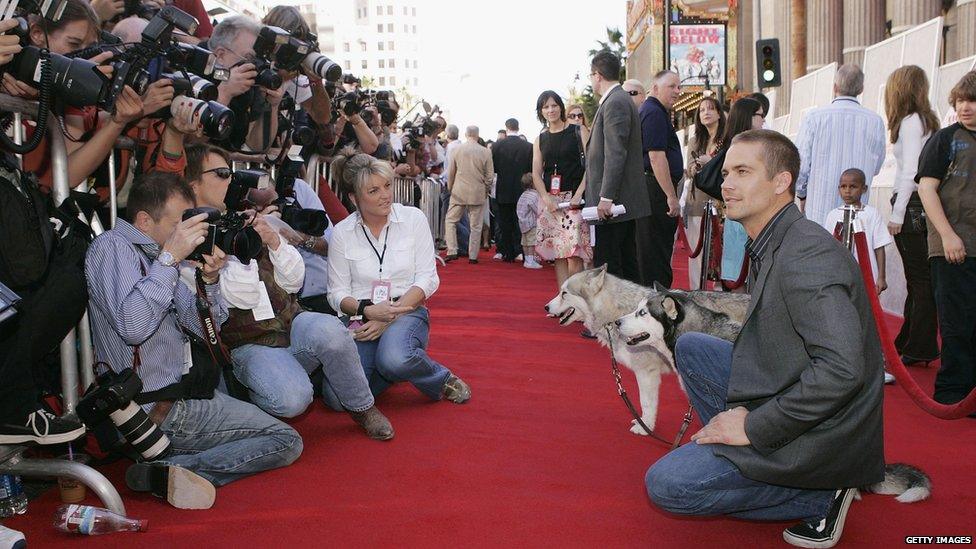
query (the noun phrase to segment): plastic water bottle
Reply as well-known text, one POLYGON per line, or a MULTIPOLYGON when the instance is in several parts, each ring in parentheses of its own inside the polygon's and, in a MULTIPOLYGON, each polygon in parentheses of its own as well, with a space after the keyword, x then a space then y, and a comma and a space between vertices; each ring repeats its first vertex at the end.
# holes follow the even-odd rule
POLYGON ((135 532, 148 530, 148 520, 130 519, 106 509, 85 505, 68 504, 62 505, 56 510, 53 521, 54 527, 62 531, 70 533, 78 533, 86 535, 94 535, 130 531, 135 532))
POLYGON ((4 474, 0 476, 0 518, 4 518, 9 517, 15 514, 23 514, 27 512, 28 500, 24 492, 20 477, 14 475, 4 474))

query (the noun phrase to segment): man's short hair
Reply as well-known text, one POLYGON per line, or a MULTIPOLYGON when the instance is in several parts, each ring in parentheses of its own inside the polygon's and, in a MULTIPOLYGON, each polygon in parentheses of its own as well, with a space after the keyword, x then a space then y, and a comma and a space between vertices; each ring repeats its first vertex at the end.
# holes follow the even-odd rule
POLYGON ((459 136, 459 129, 456 125, 450 124, 446 129, 446 134, 448 139, 453 140, 457 140, 459 136))
POLYGON ((760 145, 760 157, 765 168, 767 177, 771 178, 782 172, 787 172, 791 175, 790 193, 794 195, 796 182, 800 168, 800 156, 797 148, 789 138, 773 130, 758 129, 746 131, 735 136, 732 140, 731 144, 739 143, 760 145))
POLYGON ((954 108, 957 101, 976 101, 976 71, 970 71, 963 76, 952 89, 949 96, 949 105, 954 108))
POLYGON ((850 168, 843 171, 840 178, 844 178, 845 176, 853 178, 856 181, 862 186, 866 186, 866 176, 864 172, 860 169, 856 168, 850 168))
POLYGON ((160 172, 150 172, 138 176, 133 183, 129 196, 126 210, 130 221, 134 222, 137 214, 141 211, 146 212, 154 221, 158 221, 161 217, 167 202, 174 195, 183 197, 192 205, 195 201, 194 196, 190 187, 183 178, 176 174, 160 172))
POLYGON ((605 50, 596 54, 591 61, 591 70, 597 73, 606 80, 612 82, 619 82, 620 78, 621 63, 619 58, 611 52, 605 50))
POLYGON ((207 143, 194 143, 185 147, 186 167, 184 171, 184 177, 185 181, 190 182, 201 179, 204 168, 203 164, 209 154, 213 154, 217 155, 224 159, 228 165, 232 167, 232 163, 228 152, 220 148, 207 143))
POLYGON ((669 70, 660 70, 652 77, 652 82, 657 83, 661 79, 666 76, 670 75, 679 76, 676 72, 669 70))
POLYGON ((478 138, 480 132, 479 127, 474 125, 469 125, 471 126, 467 126, 465 133, 466 137, 471 137, 478 138))
POLYGON ((505 121, 505 126, 506 130, 516 132, 519 130, 519 124, 518 120, 514 118, 511 118, 505 121))
POLYGON ((235 15, 222 20, 219 24, 215 26, 212 34, 208 41, 208 45, 211 51, 219 47, 232 50, 232 44, 241 31, 249 31, 256 35, 260 33, 261 26, 256 20, 244 15, 235 15))
POLYGON ((834 83, 839 94, 845 96, 855 97, 861 94, 863 90, 864 74, 858 65, 854 64, 845 64, 838 68, 835 76, 834 83))

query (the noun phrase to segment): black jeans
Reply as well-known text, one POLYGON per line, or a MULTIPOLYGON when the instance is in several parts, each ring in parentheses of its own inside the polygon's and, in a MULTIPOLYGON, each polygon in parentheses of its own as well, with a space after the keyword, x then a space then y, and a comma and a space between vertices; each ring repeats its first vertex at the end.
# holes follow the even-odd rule
POLYGON ((88 298, 85 276, 79 267, 71 265, 52 264, 47 277, 39 288, 30 292, 18 292, 22 299, 18 314, 0 325, 0 406, 0 422, 23 422, 27 414, 37 409, 43 374, 41 367, 47 354, 55 350, 70 330, 78 324, 84 312, 88 298))
POLYGON ((904 322, 894 342, 899 354, 918 359, 933 359, 939 355, 937 336, 938 328, 936 308, 932 289, 930 265, 928 259, 927 237, 925 233, 908 232, 902 231, 893 238, 902 260, 907 284, 907 294, 903 312, 904 322))
POLYGON ((615 223, 600 223, 595 226, 596 236, 596 242, 593 247, 595 268, 607 264, 607 272, 614 275, 639 284, 639 276, 635 238, 636 226, 636 220, 629 220, 615 223))
POLYGON ((497 244, 498 253, 501 253, 504 260, 514 260, 516 256, 522 253, 521 244, 521 233, 519 229, 516 208, 516 204, 508 204, 498 203, 498 216, 499 238, 497 244))
POLYGON ((962 264, 951 265, 942 257, 936 257, 931 260, 933 286, 942 339, 941 366, 935 381, 934 399, 941 403, 950 404, 960 401, 976 387, 976 258, 967 257, 962 264))

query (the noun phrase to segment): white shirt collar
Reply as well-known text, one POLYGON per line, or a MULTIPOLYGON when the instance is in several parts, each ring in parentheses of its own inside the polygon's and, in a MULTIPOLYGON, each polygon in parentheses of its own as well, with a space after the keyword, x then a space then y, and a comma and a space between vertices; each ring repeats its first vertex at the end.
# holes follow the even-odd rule
POLYGON ((599 103, 601 105, 615 87, 620 87, 620 83, 616 83, 610 87, 601 97, 599 103))

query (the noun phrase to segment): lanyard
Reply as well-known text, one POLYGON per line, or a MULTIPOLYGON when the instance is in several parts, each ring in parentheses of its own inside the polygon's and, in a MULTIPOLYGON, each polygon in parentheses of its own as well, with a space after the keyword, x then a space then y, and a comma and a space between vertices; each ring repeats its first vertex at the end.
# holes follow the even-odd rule
POLYGON ((388 224, 385 234, 382 255, 373 244, 372 241, 367 232, 364 225, 360 225, 366 239, 379 261, 379 274, 381 279, 382 276, 383 263, 387 249, 390 226, 388 224))

